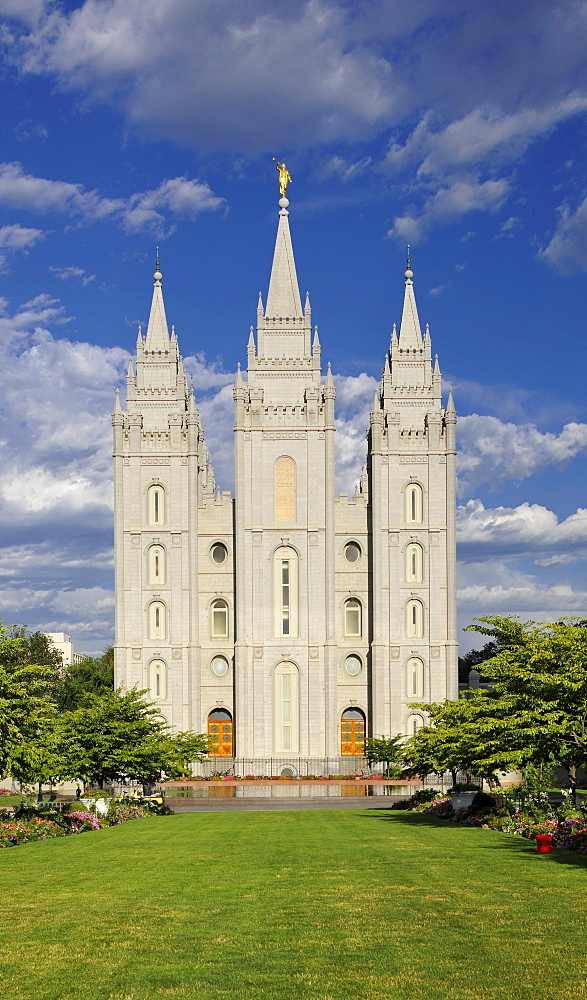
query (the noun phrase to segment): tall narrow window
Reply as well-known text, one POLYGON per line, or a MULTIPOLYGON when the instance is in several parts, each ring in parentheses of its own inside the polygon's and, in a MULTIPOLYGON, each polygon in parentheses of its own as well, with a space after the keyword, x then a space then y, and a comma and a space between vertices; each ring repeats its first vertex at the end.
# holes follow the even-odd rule
POLYGON ((423 551, 421 546, 417 543, 410 543, 406 548, 406 581, 419 583, 423 581, 423 551))
POLYGON ((149 636, 150 640, 166 639, 166 608, 162 601, 153 601, 149 606, 149 636))
POLYGON ((277 548, 274 557, 274 610, 275 632, 276 636, 297 636, 298 632, 298 557, 296 551, 287 545, 277 548))
POLYGON ((148 494, 148 522, 152 525, 163 525, 165 522, 165 492, 162 486, 156 484, 149 487, 148 494))
POLYGON ((166 581, 165 566, 165 549, 160 544, 150 546, 148 554, 149 580, 149 584, 153 586, 164 585, 166 581))
POLYGON ((212 602, 211 609, 211 638, 228 638, 228 606, 226 601, 222 599, 218 599, 212 602))
POLYGON ((296 517, 296 495, 295 472, 295 461, 291 458, 283 455, 275 463, 275 521, 281 523, 295 523, 296 517))
POLYGON ((353 708, 343 711, 341 719, 341 755, 363 755, 365 747, 365 717, 363 713, 360 709, 353 708))
POLYGON ((232 717, 229 711, 224 709, 216 709, 208 714, 208 732, 209 756, 216 757, 231 757, 233 754, 233 728, 232 717))
POLYGON ((407 486, 405 495, 406 501, 406 521, 412 523, 421 523, 423 519, 423 493, 421 485, 417 483, 411 483, 407 486))
POLYGON ((289 662, 282 662, 275 668, 274 685, 274 739, 275 753, 299 752, 299 674, 296 666, 289 662))
POLYGON ((413 599, 407 602, 406 611, 406 633, 408 637, 413 637, 420 638, 424 636, 424 623, 423 604, 418 600, 413 599))
POLYGON ((151 660, 149 667, 149 682, 150 694, 153 699, 162 700, 167 699, 167 667, 164 661, 160 659, 151 660))
POLYGON ((408 698, 416 697, 421 698, 424 694, 424 665, 422 660, 417 657, 413 657, 408 660, 406 671, 406 690, 408 698))
POLYGON ((345 601, 344 608, 344 634, 348 637, 360 637, 362 633, 362 607, 360 601, 354 597, 345 601))
POLYGON ((424 723, 422 716, 416 714, 412 714, 407 718, 406 723, 406 735, 411 736, 415 734, 419 729, 423 727, 424 723))

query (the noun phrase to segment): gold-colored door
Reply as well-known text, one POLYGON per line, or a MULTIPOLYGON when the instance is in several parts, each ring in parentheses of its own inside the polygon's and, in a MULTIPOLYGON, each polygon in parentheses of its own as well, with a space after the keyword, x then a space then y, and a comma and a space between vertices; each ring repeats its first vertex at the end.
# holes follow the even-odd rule
POLYGON ((363 755, 365 747, 365 725, 363 720, 356 720, 352 719, 346 720, 343 718, 341 725, 341 755, 363 755))
POLYGON ((232 757, 233 753, 233 725, 231 721, 219 719, 209 719, 208 723, 209 751, 209 756, 220 757, 232 757))

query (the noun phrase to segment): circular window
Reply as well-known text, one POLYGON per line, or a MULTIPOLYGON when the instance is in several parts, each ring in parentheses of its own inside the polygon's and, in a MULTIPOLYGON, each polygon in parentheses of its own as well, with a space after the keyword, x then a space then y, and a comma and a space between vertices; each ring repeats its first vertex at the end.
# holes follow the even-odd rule
POLYGON ((359 656, 353 654, 346 657, 344 666, 347 673, 351 676, 356 676, 362 671, 362 662, 359 656))
POLYGON ((344 553, 346 560, 351 563, 358 561, 361 555, 361 550, 358 544, 354 542, 350 542, 345 545, 344 553))
POLYGON ((228 662, 225 657, 221 656, 215 656, 211 662, 211 669, 214 674, 219 677, 224 676, 228 671, 229 667, 228 662))
POLYGON ((218 542, 213 545, 211 549, 211 555, 214 562, 218 565, 223 564, 226 560, 228 555, 228 551, 226 547, 223 543, 218 542))

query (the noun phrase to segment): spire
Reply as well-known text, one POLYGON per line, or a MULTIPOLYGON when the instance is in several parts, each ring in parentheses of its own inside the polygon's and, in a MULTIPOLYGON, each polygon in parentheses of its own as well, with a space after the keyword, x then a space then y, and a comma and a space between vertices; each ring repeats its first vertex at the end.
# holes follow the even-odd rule
POLYGON ((405 274, 405 290, 403 310, 399 338, 399 346, 400 350, 422 349, 423 344, 413 287, 413 272, 411 268, 411 262, 408 244, 408 253, 405 274))
POLYGON ((302 317, 303 315, 289 226, 287 206, 290 202, 284 196, 280 201, 279 221, 272 268, 265 312, 266 317, 302 317))
POLYGON ((135 374, 134 370, 132 357, 129 357, 128 367, 127 372, 127 378, 131 378, 130 379, 134 378, 135 374))
POLYGON ((329 361, 327 367, 327 372, 325 384, 325 388, 334 388, 334 384, 331 367, 331 363, 329 361))
POLYGON ((237 363, 237 369, 235 381, 235 388, 239 389, 243 388, 243 383, 240 363, 237 363))
POLYGON ((114 414, 121 414, 122 410, 120 400, 120 392, 118 388, 115 391, 115 399, 114 414))
POLYGON ((456 411, 453 398, 452 387, 449 391, 446 409, 446 414, 456 414, 456 411))
POLYGON ((143 347, 142 329, 141 324, 138 325, 138 330, 136 343, 137 349, 139 349, 143 347))
POLYGON ((313 348, 313 352, 320 348, 320 342, 318 334, 318 327, 317 324, 314 328, 313 348))
POLYGON ((168 352, 170 345, 169 337, 162 292, 160 264, 157 246, 157 255, 155 264, 153 296, 146 337, 145 346, 145 351, 168 352))

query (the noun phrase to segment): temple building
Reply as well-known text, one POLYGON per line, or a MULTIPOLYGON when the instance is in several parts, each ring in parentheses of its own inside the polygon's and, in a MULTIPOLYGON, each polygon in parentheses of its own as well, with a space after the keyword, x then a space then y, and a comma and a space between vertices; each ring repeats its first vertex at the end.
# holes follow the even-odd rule
POLYGON ((349 773, 363 752, 365 736, 410 734, 425 721, 418 704, 458 697, 455 602, 455 410, 450 392, 443 407, 438 359, 433 360, 428 326, 422 335, 408 260, 400 332, 394 327, 370 413, 366 464, 355 496, 334 496, 335 387, 329 364, 323 377, 320 343, 308 299, 301 303, 290 231, 288 199, 282 195, 267 299, 260 299, 248 342, 246 374, 237 369, 234 387, 235 497, 217 491, 196 402, 188 384, 175 331, 169 336, 158 261, 147 333, 137 335, 136 360, 129 363, 125 410, 117 397, 113 417, 115 478, 116 684, 147 689, 172 729, 210 733, 211 766, 241 773, 349 773))

